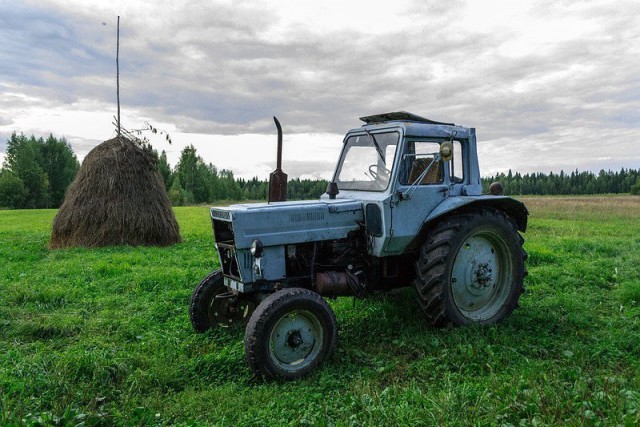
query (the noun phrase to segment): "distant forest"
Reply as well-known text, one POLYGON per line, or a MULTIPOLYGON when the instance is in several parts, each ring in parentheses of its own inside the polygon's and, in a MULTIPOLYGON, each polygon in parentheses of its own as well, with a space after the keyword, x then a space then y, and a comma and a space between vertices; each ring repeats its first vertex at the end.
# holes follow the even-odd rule
MULTIPOLYGON (((183 150, 176 166, 172 169, 167 161, 166 154, 163 150, 158 159, 158 169, 163 179, 173 206, 207 203, 224 200, 267 200, 268 181, 260 180, 256 177, 249 180, 241 178, 235 178, 233 172, 225 169, 219 170, 211 163, 206 164, 198 154, 193 146, 187 146, 183 150)), ((316 199, 326 191, 327 181, 323 180, 302 180, 297 178, 288 180, 288 198, 292 200, 316 199)))
MULTIPOLYGON (((56 208, 61 205, 66 189, 73 180, 80 166, 76 156, 68 142, 63 138, 57 138, 51 135, 46 139, 13 133, 7 142, 6 158, 0 170, 0 208, 56 208)), ((225 169, 219 170, 211 163, 205 163, 193 146, 187 146, 182 150, 179 161, 173 169, 168 163, 165 151, 158 155, 158 168, 172 203, 176 206, 235 200, 267 200, 268 181, 255 178, 248 180, 234 177, 233 172, 225 169)), ((502 182, 506 195, 575 195, 621 193, 640 194, 640 170, 622 168, 618 171, 602 170, 597 174, 576 170, 571 172, 523 174, 510 172, 481 179, 486 193, 491 182, 502 182)), ((325 192, 327 181, 294 178, 288 181, 288 198, 292 200, 316 199, 325 192)))
POLYGON ((503 184, 505 195, 575 195, 627 193, 640 194, 640 170, 622 168, 620 171, 602 170, 597 174, 590 172, 581 172, 577 170, 567 173, 563 171, 556 173, 550 172, 549 174, 537 173, 522 175, 518 173, 513 174, 511 170, 506 174, 502 173, 488 178, 482 178, 483 189, 486 193, 491 182, 499 182, 503 184))

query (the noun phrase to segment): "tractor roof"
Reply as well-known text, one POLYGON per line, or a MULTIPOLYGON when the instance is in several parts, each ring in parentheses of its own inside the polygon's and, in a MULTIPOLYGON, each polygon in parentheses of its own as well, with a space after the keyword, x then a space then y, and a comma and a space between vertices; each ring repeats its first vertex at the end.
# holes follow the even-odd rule
POLYGON ((393 112, 373 115, 369 116, 361 117, 360 120, 364 121, 366 125, 382 123, 390 121, 404 121, 424 123, 431 124, 442 125, 455 126, 455 124, 435 121, 425 118, 409 112, 401 111, 399 112, 393 112))
MULTIPOLYGON (((419 138, 424 137, 447 138, 454 136, 459 139, 468 139, 471 133, 475 133, 475 129, 459 126, 452 123, 438 122, 408 112, 400 111, 362 117, 359 119, 365 122, 364 127, 369 127, 369 129, 384 129, 389 127, 401 126, 404 130, 404 135, 419 138)), ((362 128, 357 128, 349 131, 349 133, 354 133, 362 132, 362 128)))

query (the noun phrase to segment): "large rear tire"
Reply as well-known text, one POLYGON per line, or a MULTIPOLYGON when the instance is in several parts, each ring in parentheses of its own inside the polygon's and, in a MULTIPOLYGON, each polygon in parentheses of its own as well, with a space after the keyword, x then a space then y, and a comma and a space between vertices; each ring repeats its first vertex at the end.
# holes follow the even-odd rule
POLYGON ((251 317, 246 329, 245 338, 245 353, 250 368, 258 376, 268 380, 276 379, 289 380, 300 378, 314 370, 335 349, 337 338, 337 324, 335 314, 325 300, 315 292, 301 288, 287 288, 270 295, 260 304, 251 317))
POLYGON ((438 222, 430 232, 421 248, 420 256, 416 263, 416 277, 415 282, 419 304, 432 326, 440 327, 474 324, 494 324, 507 318, 517 306, 520 295, 524 292, 523 281, 526 274, 525 263, 526 255, 522 246, 524 241, 512 220, 501 211, 482 209, 475 212, 459 214, 438 222))

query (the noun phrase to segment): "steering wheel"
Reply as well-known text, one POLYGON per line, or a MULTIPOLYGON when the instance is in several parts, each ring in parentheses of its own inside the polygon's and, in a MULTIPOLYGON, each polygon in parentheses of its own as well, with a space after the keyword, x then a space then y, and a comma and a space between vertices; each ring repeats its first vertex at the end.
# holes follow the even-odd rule
MULTIPOLYGON (((368 169, 371 176, 372 176, 374 180, 378 180, 379 179, 378 166, 377 164, 371 164, 368 169)), ((389 176, 390 172, 390 170, 388 170, 385 166, 384 171, 385 176, 389 176)))

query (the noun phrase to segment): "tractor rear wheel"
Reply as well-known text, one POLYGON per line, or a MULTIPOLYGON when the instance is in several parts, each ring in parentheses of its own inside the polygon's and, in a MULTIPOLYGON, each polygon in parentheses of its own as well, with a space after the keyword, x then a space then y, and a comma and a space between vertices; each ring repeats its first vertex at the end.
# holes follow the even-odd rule
POLYGON ((523 292, 523 281, 526 271, 524 263, 526 256, 522 246, 524 240, 519 234, 513 221, 502 212, 488 209, 483 209, 475 212, 459 214, 438 222, 430 232, 421 248, 420 256, 416 263, 416 278, 414 282, 417 290, 419 304, 432 325, 438 327, 472 324, 493 324, 506 319, 517 306, 520 296, 523 292))
POLYGON ((313 370, 334 351, 337 339, 337 324, 335 315, 326 301, 315 292, 302 288, 286 288, 267 297, 254 312, 247 326, 245 336, 245 353, 250 368, 257 375, 267 380, 277 379, 288 380, 296 379, 306 375, 313 370))

